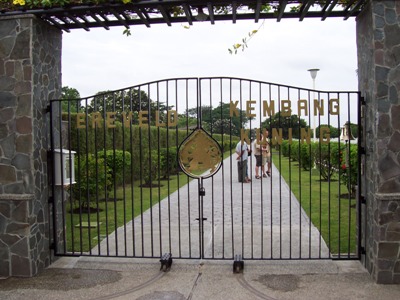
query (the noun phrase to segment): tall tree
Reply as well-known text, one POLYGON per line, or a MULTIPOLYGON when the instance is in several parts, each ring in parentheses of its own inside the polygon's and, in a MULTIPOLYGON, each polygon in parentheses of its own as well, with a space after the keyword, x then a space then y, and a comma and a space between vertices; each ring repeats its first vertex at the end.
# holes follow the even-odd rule
POLYGON ((325 127, 329 128, 330 132, 330 138, 337 138, 339 137, 341 132, 340 133, 340 128, 335 127, 330 125, 324 124, 322 124, 316 128, 316 136, 319 137, 320 135, 320 129, 321 127, 325 127))
POLYGON ((137 125, 138 121, 137 115, 141 111, 149 112, 150 123, 154 125, 156 112, 158 112, 160 120, 164 118, 166 114, 166 111, 172 109, 174 106, 167 106, 161 102, 156 102, 150 99, 145 91, 136 89, 131 90, 115 91, 103 91, 96 94, 88 105, 88 113, 97 112, 104 114, 104 112, 116 112, 116 116, 121 116, 122 112, 128 112, 132 111, 134 116, 133 119, 133 123, 137 125))
POLYGON ((300 128, 309 128, 309 127, 304 119, 299 118, 295 113, 290 116, 282 116, 281 112, 279 112, 262 122, 262 127, 269 129, 270 132, 272 128, 282 128, 283 136, 284 139, 287 139, 288 137, 289 128, 292 128, 292 137, 298 139, 300 136, 300 128))
POLYGON ((203 128, 208 131, 212 131, 212 133, 221 133, 230 134, 238 136, 240 135, 240 129, 244 128, 249 119, 246 115, 245 111, 239 109, 239 116, 230 116, 230 104, 221 102, 217 107, 213 108, 210 106, 202 106, 198 108, 192 108, 188 109, 185 113, 189 118, 198 118, 200 109, 201 115, 201 123, 203 128))
POLYGON ((213 132, 218 133, 231 133, 235 135, 240 136, 240 132, 241 128, 245 128, 245 126, 249 119, 246 115, 245 111, 239 109, 239 116, 233 115, 231 118, 230 113, 230 103, 225 103, 221 102, 218 107, 212 110, 212 116, 211 125, 213 132), (231 123, 232 125, 227 132, 226 123, 231 123))
POLYGON ((80 100, 80 94, 77 89, 66 86, 62 87, 61 99, 63 99, 62 104, 62 111, 64 112, 68 112, 68 111, 72 112, 76 112, 80 110, 81 110, 82 106, 80 100))

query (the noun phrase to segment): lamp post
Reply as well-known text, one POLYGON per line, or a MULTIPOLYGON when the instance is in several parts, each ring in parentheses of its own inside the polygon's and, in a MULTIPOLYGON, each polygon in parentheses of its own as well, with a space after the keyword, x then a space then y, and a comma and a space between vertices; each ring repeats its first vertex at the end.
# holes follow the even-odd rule
MULTIPOLYGON (((308 71, 309 71, 313 81, 313 104, 314 104, 315 94, 315 79, 317 75, 317 72, 321 69, 314 68, 312 69, 308 69, 308 71)), ((314 105, 313 106, 313 141, 315 144, 316 140, 316 120, 314 112, 315 110, 314 105)))

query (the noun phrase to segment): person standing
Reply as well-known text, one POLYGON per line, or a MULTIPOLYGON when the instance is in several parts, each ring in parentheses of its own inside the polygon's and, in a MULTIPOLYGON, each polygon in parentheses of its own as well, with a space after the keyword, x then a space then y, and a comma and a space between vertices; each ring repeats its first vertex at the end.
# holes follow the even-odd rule
POLYGON ((265 163, 262 162, 263 154, 264 154, 262 150, 263 146, 262 145, 263 140, 263 136, 264 135, 260 134, 259 138, 255 139, 254 143, 254 153, 256 160, 255 173, 255 177, 256 179, 260 179, 262 175, 263 173, 264 175, 264 167, 265 163), (261 175, 260 172, 260 168, 261 170, 261 175))
POLYGON ((238 162, 239 178, 239 182, 242 182, 247 183, 251 181, 249 178, 247 168, 249 154, 249 150, 248 146, 246 142, 241 140, 242 141, 239 141, 236 147, 237 158, 238 162))
POLYGON ((267 164, 267 170, 265 173, 263 172, 263 177, 266 177, 271 175, 271 152, 270 141, 268 137, 269 136, 269 132, 267 128, 265 131, 265 139, 264 143, 262 147, 262 167, 264 171, 265 167, 265 164, 267 164))

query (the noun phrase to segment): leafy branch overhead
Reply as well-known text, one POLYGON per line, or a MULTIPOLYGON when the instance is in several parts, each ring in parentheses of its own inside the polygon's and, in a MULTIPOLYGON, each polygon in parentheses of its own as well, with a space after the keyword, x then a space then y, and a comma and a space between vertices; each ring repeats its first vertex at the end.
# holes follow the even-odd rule
POLYGON ((240 49, 241 48, 243 52, 248 46, 248 43, 251 39, 258 31, 259 30, 252 30, 252 31, 248 33, 248 37, 243 38, 241 43, 237 43, 232 46, 233 47, 228 49, 228 50, 230 54, 237 54, 238 49, 240 49))

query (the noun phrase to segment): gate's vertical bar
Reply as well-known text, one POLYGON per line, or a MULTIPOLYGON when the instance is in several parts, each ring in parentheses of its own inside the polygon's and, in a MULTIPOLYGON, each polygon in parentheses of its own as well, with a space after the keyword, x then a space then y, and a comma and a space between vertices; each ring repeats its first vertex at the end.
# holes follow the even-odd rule
MULTIPOLYGON (((264 208, 263 193, 263 189, 264 185, 262 183, 261 185, 261 189, 260 208, 260 258, 263 258, 264 248, 264 243, 263 245, 264 239, 264 208)), ((258 98, 259 108, 258 106, 259 112, 259 123, 260 133, 264 132, 264 131, 262 127, 262 99, 261 82, 259 82, 258 85, 258 98)), ((254 142, 257 142, 257 136, 254 140, 254 142)), ((267 138, 265 135, 264 137, 265 141, 267 138)), ((262 173, 262 169, 261 167, 261 171, 262 173)))
MULTIPOLYGON (((82 178, 81 171, 82 173, 81 167, 81 163, 82 157, 81 152, 81 142, 80 144, 81 136, 81 130, 77 128, 76 127, 76 132, 77 146, 76 150, 77 154, 76 162, 77 166, 77 174, 75 174, 77 183, 76 185, 77 185, 76 191, 74 197, 76 197, 78 201, 79 209, 80 211, 81 200, 82 178)), ((72 243, 72 250, 71 250, 74 255, 75 251, 75 230, 73 224, 74 217, 72 213, 71 214, 71 232, 74 237, 73 236, 72 243)), ((83 109, 85 113, 87 112, 87 98, 85 98, 85 104, 83 109)), ((87 120, 88 118, 86 113, 85 116, 85 129, 88 124, 87 120)))
MULTIPOLYGON (((274 217, 273 210, 273 203, 272 198, 273 200, 272 185, 272 181, 271 179, 270 190, 270 247, 271 251, 270 256, 271 260, 273 257, 273 218, 274 217)), ((269 90, 269 95, 270 105, 272 101, 272 85, 270 84, 268 84, 269 90)), ((270 121, 269 131, 271 135, 270 142, 271 140, 271 146, 270 144, 271 151, 272 149, 272 125, 270 121)), ((280 158, 281 149, 279 146, 279 156, 280 158)), ((270 115, 270 119, 272 119, 272 115, 270 115)), ((272 178, 272 174, 271 172, 271 176, 272 178)))
MULTIPOLYGON (((302 212, 302 204, 303 206, 302 199, 302 175, 301 177, 302 169, 300 164, 299 166, 298 171, 299 183, 298 181, 299 189, 299 198, 298 200, 300 205, 299 206, 299 257, 301 260, 302 256, 302 216, 301 218, 302 212)), ((300 138, 301 134, 300 117, 300 112, 298 112, 299 114, 299 122, 298 131, 297 133, 300 138)), ((298 99, 301 99, 301 90, 297 88, 297 93, 298 99)), ((309 152, 310 158, 311 156, 311 152, 309 152)), ((300 146, 299 148, 299 153, 300 151, 300 146)))
MULTIPOLYGON (((312 207, 312 170, 314 166, 313 165, 312 161, 310 159, 310 163, 309 182, 309 215, 311 219, 312 207)), ((310 106, 313 102, 313 100, 311 100, 311 92, 312 91, 308 90, 308 95, 310 110, 309 119, 309 123, 311 126, 311 115, 314 115, 314 105, 310 106), (313 107, 313 109, 310 108, 313 107)), ((309 243, 308 251, 309 249, 308 258, 312 257, 311 256, 311 221, 309 221, 309 234, 308 241, 309 239, 309 243)), ((310 153, 312 153, 312 149, 313 147, 311 141, 309 145, 310 153)))
MULTIPOLYGON (((97 248, 99 256, 101 254, 100 239, 100 226, 99 222, 100 218, 99 199, 99 191, 96 187, 96 208, 97 228, 97 237, 98 239, 97 248)), ((92 128, 92 129, 94 132, 94 148, 97 149, 97 142, 98 144, 97 137, 97 128, 92 128)), ((99 167, 98 163, 96 163, 95 171, 97 175, 98 173, 99 175, 99 167)), ((97 162, 98 160, 97 156, 97 152, 96 150, 95 157, 95 161, 97 162)), ((86 107, 87 105, 87 97, 86 99, 86 107)), ((90 253, 92 253, 92 249, 90 249, 90 253)))
MULTIPOLYGON (((178 191, 177 189, 178 197, 178 249, 178 257, 182 257, 182 242, 181 221, 181 212, 180 191, 180 177, 178 172, 177 177, 177 181, 178 191)), ((178 86, 178 80, 175 80, 175 103, 176 111, 178 114, 179 108, 179 95, 178 90, 180 86, 179 84, 178 86)), ((179 144, 178 133, 178 126, 176 126, 175 129, 175 145, 177 148, 179 144)), ((170 174, 169 159, 167 161, 167 175, 169 179, 170 174)), ((169 157, 169 147, 167 147, 167 157, 169 157)), ((187 89, 187 87, 186 86, 185 93, 187 89)), ((186 85, 187 83, 187 78, 186 80, 186 85)), ((169 140, 168 137, 167 140, 169 140)), ((167 108, 168 110, 168 105, 167 108)))
MULTIPOLYGON (((129 148, 131 155, 131 198, 132 228, 132 256, 136 257, 136 235, 135 229, 136 231, 135 224, 135 198, 136 198, 134 194, 135 189, 134 184, 134 177, 133 170, 134 166, 133 137, 133 122, 131 117, 129 117, 129 125, 130 143, 130 148, 129 148)), ((133 105, 135 89, 133 88, 129 90, 129 105, 130 111, 133 111, 133 105)), ((128 120, 123 120, 125 121, 123 122, 128 121, 128 120)))
MULTIPOLYGON (((222 180, 222 186, 223 184, 222 191, 223 195, 222 200, 222 258, 225 258, 225 196, 225 180, 222 180)), ((221 121, 223 117, 223 113, 222 104, 223 95, 222 88, 223 90, 222 78, 220 78, 219 81, 220 90, 221 108, 221 121)), ((224 145, 224 140, 225 130, 224 125, 223 127, 221 122, 222 145, 224 145)), ((222 169, 222 178, 225 178, 225 169, 223 164, 222 169)), ((227 149, 223 149, 224 153, 227 149)))
MULTIPOLYGON (((147 84, 147 102, 146 106, 148 118, 147 130, 148 146, 148 161, 147 161, 149 168, 148 167, 149 172, 148 176, 150 187, 150 205, 149 209, 150 213, 150 247, 151 257, 154 257, 154 242, 153 211, 153 190, 152 192, 153 179, 152 172, 149 170, 152 170, 152 153, 151 122, 152 118, 151 113, 151 105, 150 84, 147 84)), ((159 82, 157 82, 157 90, 159 90, 159 82)), ((157 96, 157 102, 159 101, 158 94, 157 96)))
MULTIPOLYGON (((119 255, 118 238, 118 215, 116 193, 117 195, 117 185, 116 176, 114 172, 113 175, 113 194, 114 192, 113 198, 114 196, 112 203, 113 203, 114 213, 114 226, 113 226, 115 238, 115 255, 117 256, 119 255)), ((115 132, 115 128, 111 128, 112 130, 112 148, 113 146, 112 155, 112 166, 113 170, 116 170, 115 161, 116 163, 116 145, 115 132)), ((113 95, 112 107, 112 111, 115 112, 116 104, 115 106, 116 100, 116 92, 114 92, 113 95)), ((108 115, 106 111, 106 107, 105 109, 105 117, 108 115)), ((106 120, 105 123, 105 127, 103 128, 106 128, 106 120)), ((109 162, 107 166, 110 164, 109 162)))
MULTIPOLYGON (((58 118, 59 124, 58 123, 59 129, 59 141, 60 149, 59 147, 60 155, 60 170, 64 170, 64 161, 65 160, 61 159, 64 154, 63 153, 63 137, 62 130, 63 132, 62 125, 62 102, 58 100, 58 104, 59 120, 58 118)), ((66 210, 64 202, 65 197, 64 184, 64 176, 60 176, 61 182, 61 198, 62 220, 62 225, 64 229, 65 227, 66 229, 66 224, 64 216, 64 213, 66 210)), ((67 238, 65 230, 63 229, 62 232, 63 242, 64 248, 64 252, 66 252, 67 238)))
MULTIPOLYGON (((338 249, 337 247, 338 258, 341 258, 341 225, 340 227, 341 219, 341 201, 340 197, 341 193, 341 176, 339 176, 338 187, 338 217, 337 215, 338 221, 338 229, 337 227, 338 233, 338 249)), ((339 136, 338 140, 340 157, 341 155, 342 149, 341 140, 339 136)), ((341 121, 340 112, 338 115, 338 127, 341 128, 341 121)), ((340 95, 338 93, 338 97, 340 104, 341 102, 340 95)), ((338 158, 339 162, 340 167, 341 166, 340 162, 340 158, 338 158)))
MULTIPOLYGON (((90 202, 89 200, 87 206, 88 212, 88 235, 90 232, 91 225, 90 214, 90 202)), ((98 165, 97 163, 98 159, 97 155, 97 151, 95 151, 94 155, 96 164, 95 165, 96 178, 97 178, 99 173, 98 170, 98 165)), ((97 183, 98 182, 96 179, 96 193, 97 194, 93 195, 96 199, 95 202, 96 200, 97 207, 99 202, 98 188, 97 183)), ((91 239, 89 236, 89 253, 92 254, 91 239)), ((88 127, 86 132, 87 142, 87 146, 89 145, 89 134, 88 127)), ((95 139, 96 137, 96 129, 91 129, 95 131, 95 139)), ((87 179, 89 183, 89 175, 87 178, 87 179)), ((93 148, 96 150, 96 146, 93 148)), ((88 146, 87 149, 87 151, 89 151, 88 146)), ((87 166, 89 162, 87 160, 87 166)), ((104 106, 104 110, 106 109, 104 106)))
MULTIPOLYGON (((192 258, 192 249, 191 244, 192 246, 191 240, 192 242, 191 223, 191 213, 190 215, 191 209, 191 202, 189 188, 189 178, 187 175, 186 177, 187 185, 186 183, 187 190, 188 200, 187 198, 188 206, 187 210, 188 218, 188 238, 189 258, 192 258)), ((186 107, 186 135, 190 134, 189 133, 189 113, 188 109, 189 103, 188 84, 188 80, 186 80, 186 97, 185 101, 186 107)), ((199 121, 201 113, 201 101, 199 104, 199 86, 200 84, 198 79, 196 77, 196 85, 195 83, 196 90, 196 94, 197 98, 196 98, 198 110, 197 111, 197 126, 200 124, 199 121)))
MULTIPOLYGON (((231 157, 230 161, 231 169, 230 167, 231 172, 230 176, 231 198, 230 208, 231 206, 231 231, 232 251, 231 256, 234 257, 235 253, 235 247, 234 222, 233 201, 233 185, 232 166, 233 165, 232 158, 232 154, 231 157)), ((229 79, 229 98, 232 102, 233 101, 232 96, 232 79, 229 79)), ((232 143, 232 117, 230 117, 230 140, 232 143)))
POLYGON ((204 219, 203 212, 203 196, 201 193, 203 189, 203 178, 199 178, 201 179, 198 179, 198 183, 199 201, 199 229, 200 233, 199 238, 200 250, 201 256, 200 256, 203 260, 204 256, 204 250, 205 252, 204 245, 204 224, 203 217, 204 219))
MULTIPOLYGON (((109 238, 110 231, 109 208, 108 202, 107 199, 107 187, 108 186, 104 185, 103 189, 104 191, 105 201, 105 205, 106 227, 106 245, 107 243, 106 251, 108 257, 110 254, 110 236, 109 238)), ((103 169, 104 174, 107 174, 107 157, 106 153, 107 149, 107 132, 105 126, 105 121, 103 121, 103 122, 102 126, 98 126, 97 121, 96 124, 95 128, 97 131, 97 128, 102 128, 103 134, 103 165, 104 171, 103 169)), ((102 103, 103 111, 103 120, 105 120, 106 120, 105 115, 104 116, 106 109, 106 101, 104 93, 101 97, 102 99, 103 105, 102 103)), ((96 190, 98 190, 98 177, 99 173, 96 173, 96 190)), ((87 146, 87 160, 89 157, 89 150, 87 146)), ((95 111, 96 109, 96 103, 95 105, 95 111)), ((89 176, 88 172, 86 176, 89 176)))
MULTIPOLYGON (((253 228, 254 222, 254 212, 253 193, 253 189, 252 187, 250 190, 250 227, 251 235, 250 233, 251 247, 251 254, 250 256, 253 260, 254 256, 254 226, 253 228)), ((247 167, 250 168, 250 178, 252 178, 253 165, 252 160, 249 154, 248 160, 248 164, 250 161, 250 166, 247 167)), ((249 99, 251 102, 252 98, 252 88, 251 81, 248 81, 249 87, 249 99)), ((252 126, 251 117, 250 120, 250 136, 251 134, 252 126)), ((251 135, 250 137, 250 146, 249 144, 250 150, 252 146, 251 143, 251 135)), ((253 186, 253 182, 251 181, 250 183, 251 187, 253 186)))
MULTIPOLYGON (((292 258, 292 194, 293 193, 289 192, 289 259, 292 258)), ((289 182, 290 192, 292 189, 292 165, 290 159, 289 161, 289 182)), ((289 102, 290 100, 290 88, 286 87, 287 91, 287 98, 289 102)), ((299 151, 298 155, 300 163, 299 165, 301 165, 300 154, 300 149, 301 147, 299 142, 298 152, 299 151)), ((292 128, 293 127, 292 120, 290 117, 290 128, 292 128)))
MULTIPOLYGON (((168 186, 168 210, 169 230, 169 253, 172 253, 172 245, 171 226, 171 206, 170 189, 170 185, 169 180, 167 184, 168 186)), ((166 81, 166 104, 168 108, 169 106, 169 81, 166 81)), ((167 148, 169 148, 168 135, 169 137, 169 128, 168 124, 169 120, 167 120, 167 148)), ((159 98, 157 98, 157 103, 159 103, 159 98)))
MULTIPOLYGON (((90 198, 89 191, 88 172, 89 174, 88 167, 89 169, 88 163, 89 159, 88 148, 88 129, 89 131, 88 125, 89 127, 88 122, 87 123, 86 121, 85 134, 85 141, 86 155, 85 160, 86 158, 86 164, 84 164, 84 170, 85 174, 84 178, 86 178, 84 185, 86 185, 86 191, 85 193, 86 201, 80 197, 79 206, 80 207, 79 212, 79 224, 81 225, 82 223, 82 215, 83 213, 82 208, 84 207, 84 203, 85 201, 87 206, 88 205, 90 198)), ((80 251, 81 255, 84 252, 83 247, 83 234, 82 227, 83 226, 79 226, 79 243, 80 251)), ((86 120, 88 121, 88 110, 86 107, 86 120)))
MULTIPOLYGON (((142 182, 143 178, 143 149, 142 132, 142 128, 139 124, 138 130, 139 128, 139 159, 140 163, 139 174, 140 180, 139 178, 140 194, 140 223, 141 251, 141 257, 144 257, 144 247, 145 243, 144 236, 144 218, 143 214, 144 212, 143 193, 143 186, 142 182)), ((142 109, 142 97, 141 99, 142 88, 140 85, 137 90, 138 104, 139 111, 143 110, 142 109)))
MULTIPOLYGON (((87 178, 87 175, 86 177, 81 174, 84 172, 86 172, 86 168, 81 166, 82 161, 80 153, 81 153, 80 140, 80 135, 81 131, 78 130, 77 135, 78 141, 78 152, 77 150, 78 154, 79 152, 77 165, 78 173, 79 174, 77 178, 78 180, 78 187, 79 195, 78 199, 79 215, 79 223, 83 222, 82 221, 82 193, 83 185, 88 185, 81 179, 87 178)), ((87 100, 86 98, 85 105, 85 133, 87 136, 88 128, 88 105, 87 100)), ((79 252, 82 253, 82 239, 80 226, 78 230, 79 234, 79 252)), ((83 153, 82 156, 85 156, 86 162, 87 160, 87 154, 83 153)), ((75 248, 73 248, 73 253, 75 253, 75 248)), ((73 225, 71 230, 73 230, 74 226, 73 228, 73 225)), ((74 247, 75 245, 75 241, 74 243, 74 247)), ((87 198, 87 193, 86 196, 87 198)))
MULTIPOLYGON (((199 227, 199 244, 200 258, 203 259, 204 257, 204 248, 203 241, 204 243, 203 221, 203 198, 200 194, 201 189, 203 186, 203 179, 201 178, 202 179, 198 179, 198 205, 199 227)), ((198 109, 197 128, 202 128, 202 119, 203 115, 202 102, 202 90, 201 86, 202 85, 198 86, 197 101, 198 105, 198 109)))
MULTIPOLYGON (((74 239, 73 222, 73 214, 74 210, 73 205, 73 201, 72 176, 69 185, 70 189, 71 187, 69 194, 69 202, 70 212, 71 220, 70 218, 71 235, 71 243, 73 244, 74 239)), ((71 158, 72 142, 71 135, 72 137, 71 123, 72 125, 71 110, 70 101, 68 101, 68 134, 67 132, 68 138, 69 158, 70 160, 71 158)), ((70 163, 69 166, 69 174, 72 174, 74 166, 70 163)), ((79 107, 78 102, 77 100, 76 107, 76 112, 79 112, 79 107)), ((67 227, 66 230, 68 230, 67 227)))
POLYGON ((348 184, 347 182, 348 190, 348 210, 347 208, 348 214, 348 229, 347 236, 348 234, 347 245, 347 258, 350 258, 351 248, 350 250, 351 240, 351 232, 352 226, 351 221, 352 223, 351 212, 351 206, 352 188, 351 184, 353 180, 351 171, 352 169, 352 160, 350 159, 351 155, 351 124, 350 109, 351 105, 350 104, 350 93, 347 93, 348 115, 348 135, 349 137, 347 153, 349 158, 348 163, 349 163, 347 172, 348 176, 348 184))
MULTIPOLYGON (((321 167, 322 167, 320 164, 319 169, 319 221, 319 226, 318 253, 318 257, 321 258, 322 235, 322 180, 321 167)), ((321 135, 321 109, 323 115, 323 105, 320 92, 317 92, 318 108, 318 121, 319 135, 321 135)), ((320 138, 319 140, 316 135, 313 139, 318 142, 318 144, 320 156, 320 162, 321 160, 322 144, 320 138)), ((310 222, 312 222, 312 219, 310 215, 310 222)), ((315 130, 315 135, 317 134, 315 130)))
MULTIPOLYGON (((279 181, 279 195, 280 193, 279 201, 279 237, 280 235, 279 242, 279 258, 282 258, 282 176, 280 176, 279 181)), ((281 100, 280 102, 281 96, 281 86, 278 85, 278 111, 281 111, 281 100)), ((279 168, 282 172, 282 163, 281 152, 279 155, 279 168)), ((279 114, 279 121, 278 119, 279 128, 281 128, 281 114, 279 114)), ((289 152, 290 154, 290 149, 289 152)))
MULTIPOLYGON (((123 121, 121 125, 122 143, 122 161, 123 159, 122 168, 122 186, 123 192, 122 190, 123 196, 123 218, 124 238, 123 236, 124 244, 124 255, 127 256, 127 212, 126 197, 125 176, 125 168, 126 164, 125 155, 125 128, 124 123, 123 121)), ((125 102, 126 90, 122 90, 124 91, 121 91, 121 114, 125 111, 125 102)), ((117 201, 117 199, 114 200, 117 201)), ((116 199, 116 194, 115 197, 116 199)))
POLYGON ((365 104, 364 97, 361 96, 361 92, 357 92, 357 116, 358 130, 357 134, 358 138, 357 143, 357 160, 358 164, 357 169, 357 194, 356 198, 357 220, 357 224, 358 228, 357 233, 357 258, 361 259, 363 253, 362 248, 362 205, 366 202, 362 201, 363 197, 362 186, 363 180, 362 182, 363 168, 364 164, 362 155, 365 155, 365 140, 364 138, 365 124, 363 124, 365 104))
MULTIPOLYGON (((242 254, 243 258, 245 254, 244 247, 245 242, 244 225, 244 195, 243 184, 245 180, 245 178, 242 178, 242 182, 241 201, 241 229, 242 241, 241 246, 242 254)), ((242 105, 243 101, 242 96, 242 80, 239 80, 239 95, 240 93, 239 99, 240 111, 242 111, 242 105)), ((240 124, 242 124, 242 113, 240 113, 240 124)), ((248 164, 247 167, 248 169, 248 164)))
MULTIPOLYGON (((214 232, 215 218, 215 212, 214 191, 214 177, 211 178, 212 183, 211 186, 212 186, 211 191, 211 258, 215 258, 215 236, 214 232)), ((214 129, 213 126, 214 121, 212 113, 213 109, 213 104, 212 85, 213 83, 212 78, 208 78, 209 86, 209 104, 210 108, 209 112, 210 116, 209 117, 211 121, 210 128, 210 135, 213 136, 214 129)))
MULTIPOLYGON (((263 258, 264 248, 264 208, 263 189, 264 185, 262 183, 261 187, 260 204, 260 251, 260 256, 261 260, 263 258)), ((259 112, 259 123, 260 133, 264 132, 263 128, 262 127, 262 97, 262 83, 260 82, 259 81, 258 86, 259 112)), ((264 137, 265 141, 267 141, 267 137, 265 135, 264 137)), ((255 139, 255 143, 256 141, 258 137, 256 137, 255 139)), ((272 150, 271 148, 270 146, 270 150, 272 150)), ((261 167, 261 171, 262 173, 262 169, 261 167)))
MULTIPOLYGON (((331 247, 331 177, 333 173, 329 170, 328 176, 328 182, 329 180, 328 187, 328 226, 327 224, 328 230, 328 248, 330 251, 331 247)), ((329 166, 331 169, 331 162, 330 164, 331 158, 331 143, 329 139, 328 148, 329 166)), ((328 128, 331 128, 331 122, 330 118, 331 116, 330 106, 327 107, 329 107, 327 115, 328 117, 328 128)), ((330 101, 331 97, 331 93, 327 93, 327 100, 330 101)), ((330 259, 331 255, 331 251, 328 252, 328 256, 330 259)))
POLYGON ((53 108, 53 101, 50 101, 49 106, 50 118, 49 116, 50 124, 50 145, 51 169, 52 183, 51 188, 53 200, 52 203, 53 225, 52 231, 53 237, 53 247, 55 255, 59 254, 59 249, 57 231, 57 212, 55 198, 55 169, 54 152, 55 144, 54 137, 54 133, 55 127, 54 129, 53 108))
MULTIPOLYGON (((158 203, 158 212, 159 234, 159 254, 160 258, 163 255, 162 250, 162 232, 161 219, 162 221, 161 214, 161 197, 160 176, 160 167, 159 167, 157 171, 158 171, 158 203)), ((161 165, 160 144, 160 128, 157 123, 160 120, 155 119, 156 124, 155 125, 157 129, 157 154, 158 152, 157 160, 158 166, 162 166, 161 165)), ((157 97, 156 106, 156 111, 160 114, 161 114, 160 110, 159 93, 159 82, 157 82, 156 87, 157 85, 156 99, 157 97)), ((167 137, 167 144, 168 142, 168 135, 167 137)), ((149 98, 150 100, 150 95, 149 98)), ((167 127, 168 129, 168 124, 167 127)), ((168 170, 168 165, 167 168, 168 170)), ((169 189, 169 184, 168 187, 169 189)), ((169 191, 168 194, 169 196, 169 191)))

